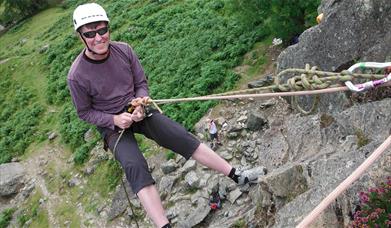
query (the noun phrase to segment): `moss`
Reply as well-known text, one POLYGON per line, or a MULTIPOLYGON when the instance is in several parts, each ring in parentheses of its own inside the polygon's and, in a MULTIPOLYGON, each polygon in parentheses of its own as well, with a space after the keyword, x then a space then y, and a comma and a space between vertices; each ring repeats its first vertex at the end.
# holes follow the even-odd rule
POLYGON ((366 145, 370 142, 369 138, 367 137, 361 129, 356 129, 355 132, 357 139, 357 144, 358 148, 360 148, 366 145))
POLYGON ((236 221, 231 227, 232 228, 245 228, 246 226, 246 224, 244 220, 242 219, 240 219, 236 221))
POLYGON ((335 120, 332 116, 327 114, 323 113, 320 118, 320 127, 322 128, 326 128, 330 126, 335 120))

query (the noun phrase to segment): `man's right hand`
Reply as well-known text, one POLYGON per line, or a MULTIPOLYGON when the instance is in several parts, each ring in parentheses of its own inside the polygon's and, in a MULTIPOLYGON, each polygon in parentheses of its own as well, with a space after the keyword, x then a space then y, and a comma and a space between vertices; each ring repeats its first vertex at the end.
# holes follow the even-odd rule
POLYGON ((132 118, 132 114, 125 112, 118 115, 114 115, 113 119, 114 121, 114 125, 118 126, 119 128, 124 129, 129 128, 133 122, 132 118))

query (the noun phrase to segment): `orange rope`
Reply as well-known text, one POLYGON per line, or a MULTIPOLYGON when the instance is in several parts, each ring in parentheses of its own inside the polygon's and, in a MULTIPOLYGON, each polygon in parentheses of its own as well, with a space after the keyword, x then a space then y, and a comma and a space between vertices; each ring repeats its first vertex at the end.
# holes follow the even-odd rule
POLYGON ((229 99, 252 98, 268 98, 270 97, 289 96, 314 95, 316 94, 331 93, 345 91, 349 91, 348 87, 344 86, 343 87, 339 87, 329 88, 317 90, 304 91, 282 92, 269 93, 251 94, 234 95, 224 96, 213 96, 213 95, 197 97, 170 99, 164 99, 152 100, 155 102, 159 104, 171 103, 180 102, 199 101, 210 100, 220 100, 229 99))
POLYGON ((342 193, 355 181, 364 173, 366 169, 368 169, 371 164, 375 162, 378 157, 390 146, 391 142, 391 134, 361 165, 332 192, 328 196, 309 214, 304 218, 300 224, 298 224, 297 228, 304 228, 309 226, 320 214, 325 209, 342 193))

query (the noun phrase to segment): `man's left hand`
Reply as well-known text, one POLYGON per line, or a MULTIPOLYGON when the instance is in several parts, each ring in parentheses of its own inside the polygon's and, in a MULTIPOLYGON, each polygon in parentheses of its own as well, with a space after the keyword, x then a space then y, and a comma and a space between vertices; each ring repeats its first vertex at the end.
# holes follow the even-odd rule
POLYGON ((143 120, 145 117, 144 107, 141 105, 137 106, 136 106, 132 114, 132 119, 134 122, 138 122, 143 120))

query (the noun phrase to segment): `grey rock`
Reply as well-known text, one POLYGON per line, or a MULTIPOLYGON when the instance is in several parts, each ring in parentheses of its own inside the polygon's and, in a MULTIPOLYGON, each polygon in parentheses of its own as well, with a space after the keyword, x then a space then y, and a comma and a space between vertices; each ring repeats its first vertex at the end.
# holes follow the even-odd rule
POLYGON ((247 126, 246 128, 250 130, 251 131, 257 131, 261 129, 265 126, 267 125, 267 121, 263 115, 259 113, 252 112, 248 115, 247 126))
POLYGON ((20 189, 24 186, 24 178, 26 173, 24 167, 19 163, 6 163, 0 165, 0 196, 3 197, 11 196, 12 195, 18 193, 20 189))
POLYGON ((190 171, 190 172, 186 174, 185 179, 186 183, 191 187, 193 187, 198 188, 200 185, 200 179, 195 171, 190 171))
POLYGON ((77 186, 81 184, 81 180, 79 178, 75 177, 71 178, 68 182, 68 186, 71 187, 77 186))
POLYGON ((48 139, 51 140, 55 139, 58 135, 57 134, 56 132, 50 132, 48 135, 48 139))
POLYGON ((284 167, 280 169, 272 171, 274 172, 270 174, 267 177, 263 178, 263 182, 267 185, 270 192, 274 195, 280 197, 287 198, 287 200, 291 200, 308 190, 308 186, 307 181, 304 175, 303 167, 300 165, 295 165, 291 167, 284 167))
POLYGON ((273 82, 273 75, 265 75, 264 78, 250 82, 249 82, 247 86, 249 87, 247 88, 257 88, 267 86, 272 84, 273 82))
POLYGON ((239 188, 235 189, 236 190, 230 192, 228 197, 228 201, 232 204, 234 204, 237 199, 242 195, 242 191, 239 188))
POLYGON ((175 181, 175 177, 169 176, 163 176, 160 181, 159 186, 159 192, 161 196, 163 199, 168 195, 171 193, 172 189, 173 186, 175 181))
MULTIPOLYGON (((319 25, 312 27, 301 34, 299 39, 299 43, 291 46, 284 50, 278 58, 278 72, 288 68, 303 68, 304 64, 308 63, 312 66, 317 66, 322 70, 339 72, 346 69, 358 60, 367 61, 384 62, 390 59, 391 47, 391 15, 388 13, 391 9, 391 4, 389 0, 346 0, 342 1, 328 0, 323 0, 320 10, 324 15, 324 19, 319 25)), ((337 113, 343 110, 349 103, 344 93, 335 93, 327 95, 321 95, 319 110, 326 112, 329 111, 337 113)), ((284 81, 292 75, 283 78, 284 81)), ((309 101, 304 101, 304 104, 309 103, 309 101)))
POLYGON ((177 165, 173 159, 170 159, 170 160, 166 162, 161 165, 161 170, 162 170, 164 174, 168 174, 173 172, 177 169, 177 165))
POLYGON ((40 48, 39 48, 38 52, 41 54, 45 53, 49 48, 50 46, 51 45, 47 44, 45 45, 40 48))
POLYGON ((184 165, 181 169, 182 172, 187 173, 190 171, 195 170, 197 165, 196 161, 192 159, 189 159, 184 165))
POLYGON ((112 200, 111 206, 107 216, 109 220, 113 220, 114 219, 123 213, 129 205, 128 206, 127 193, 131 200, 136 199, 136 196, 131 189, 127 181, 125 180, 124 179, 127 195, 125 192, 122 185, 117 186, 117 187, 116 191, 112 200))
POLYGON ((92 142, 96 137, 95 133, 93 129, 89 128, 87 132, 85 132, 84 137, 84 141, 87 142, 92 142))
POLYGON ((211 209, 209 205, 207 200, 203 199, 198 201, 197 208, 193 210, 185 220, 179 222, 178 226, 181 227, 186 228, 190 228, 195 226, 202 222, 207 216, 209 213, 211 209))

